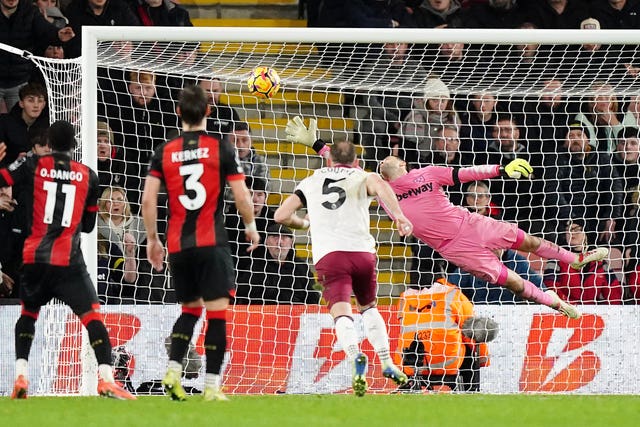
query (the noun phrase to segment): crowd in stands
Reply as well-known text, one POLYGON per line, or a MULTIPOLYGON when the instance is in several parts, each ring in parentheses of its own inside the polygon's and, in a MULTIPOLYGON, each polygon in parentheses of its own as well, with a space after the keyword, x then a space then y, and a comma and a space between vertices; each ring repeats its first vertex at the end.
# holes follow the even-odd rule
MULTIPOLYGON (((611 271, 607 262, 594 263, 580 272, 560 263, 535 270, 527 259, 513 250, 498 254, 507 265, 541 288, 552 288, 571 303, 608 304, 640 301, 639 226, 640 96, 619 96, 617 89, 639 77, 640 61, 628 47, 596 45, 561 47, 535 45, 483 47, 490 50, 480 56, 477 46, 457 42, 425 47, 396 43, 373 49, 386 63, 385 73, 396 73, 412 60, 434 73, 415 93, 370 92, 355 97, 354 104, 368 112, 359 121, 357 138, 364 149, 365 166, 374 171, 376 162, 389 155, 397 155, 416 168, 433 164, 457 167, 484 164, 503 164, 515 158, 526 158, 534 167, 535 180, 496 180, 449 187, 451 201, 481 214, 516 222, 528 232, 544 235, 578 252, 597 244, 617 248, 625 261, 619 271, 611 271), (525 96, 503 97, 489 90, 461 92, 455 89, 487 76, 497 82, 506 77, 522 76, 521 83, 538 89, 525 96), (589 96, 568 96, 569 88, 586 87, 589 96)), ((236 110, 219 100, 225 84, 218 78, 166 76, 149 72, 99 68, 98 73, 98 170, 102 194, 98 224, 98 289, 104 303, 175 302, 167 272, 155 272, 146 260, 146 235, 138 213, 142 186, 151 154, 158 145, 180 133, 180 120, 174 109, 181 89, 187 83, 198 83, 209 95, 210 111, 206 129, 234 145, 252 193, 256 223, 264 244, 256 252, 248 254, 240 219, 229 193, 225 195, 226 224, 237 272, 238 304, 318 303, 320 298, 308 263, 295 255, 295 236, 288 228, 275 225, 272 207, 267 205, 270 171, 266 158, 253 148, 251 129, 236 110)), ((470 1, 449 0, 307 1, 310 27, 640 29, 640 0, 504 0, 470 1)), ((71 58, 81 55, 81 28, 88 25, 192 26, 187 10, 170 0, 0 0, 0 42, 50 58, 71 58)), ((0 140, 7 148, 0 165, 5 166, 31 152, 45 152, 49 112, 43 78, 28 60, 0 50, 0 140)), ((452 266, 426 245, 412 239, 412 286, 429 286, 444 273, 474 303, 523 303, 509 292, 483 282, 452 266)), ((0 193, 0 240, 11 243, 0 247, 2 270, 13 289, 4 296, 16 296, 19 283, 19 250, 25 229, 20 200, 26 193, 17 188, 0 193)), ((134 48, 130 42, 114 43, 118 55, 128 56, 134 48)), ((181 55, 197 55, 197 46, 186 46, 181 55)))

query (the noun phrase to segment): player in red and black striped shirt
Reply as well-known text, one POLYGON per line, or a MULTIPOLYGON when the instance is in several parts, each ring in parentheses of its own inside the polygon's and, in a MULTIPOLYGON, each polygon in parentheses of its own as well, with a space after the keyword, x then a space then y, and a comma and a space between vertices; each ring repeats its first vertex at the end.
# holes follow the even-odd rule
POLYGON ((244 221, 246 240, 251 242, 250 251, 257 247, 260 239, 255 224, 251 196, 245 184, 244 175, 232 145, 206 133, 206 118, 210 113, 205 92, 198 86, 188 86, 182 92, 177 111, 183 122, 183 134, 157 148, 152 158, 142 198, 142 212, 148 239, 147 255, 156 270, 161 270, 165 252, 157 232, 157 199, 161 184, 165 184, 168 195, 169 213, 167 240, 170 267, 177 298, 182 304, 182 313, 172 329, 169 367, 162 383, 173 400, 186 400, 186 395, 181 385, 182 361, 192 337, 194 328, 205 306, 208 324, 205 340, 206 367, 205 388, 203 394, 205 400, 227 400, 221 389, 220 371, 226 347, 226 311, 235 288, 232 261, 223 219, 223 200, 225 183, 229 182, 238 209, 244 221))
POLYGON ((134 396, 115 384, 111 363, 111 347, 107 330, 100 315, 98 297, 87 270, 80 247, 80 232, 91 232, 95 226, 99 186, 97 174, 88 167, 71 159, 70 152, 76 145, 74 127, 66 121, 57 121, 49 128, 49 142, 53 152, 46 156, 28 155, 18 160, 5 169, 0 169, 0 187, 21 183, 32 195, 33 204, 27 207, 30 232, 25 241, 23 252, 24 269, 22 286, 20 292, 22 311, 15 327, 16 367, 16 378, 12 398, 26 398, 28 386, 27 375, 27 362, 35 331, 35 324, 41 307, 55 297, 70 306, 86 328, 99 365, 99 379, 98 393, 106 397, 135 400, 134 396))

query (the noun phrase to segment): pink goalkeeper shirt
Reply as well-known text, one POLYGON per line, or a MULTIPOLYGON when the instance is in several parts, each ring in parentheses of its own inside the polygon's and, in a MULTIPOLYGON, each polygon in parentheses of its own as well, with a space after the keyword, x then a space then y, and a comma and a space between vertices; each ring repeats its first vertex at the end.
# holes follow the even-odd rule
POLYGON ((498 165, 486 165, 455 169, 450 167, 432 166, 413 170, 408 173, 389 183, 393 189, 405 215, 414 224, 413 234, 422 241, 438 251, 457 235, 463 223, 467 222, 470 215, 478 215, 470 212, 466 209, 452 204, 445 193, 443 187, 454 185, 454 170, 458 171, 458 180, 463 183, 496 177, 500 173, 498 165))

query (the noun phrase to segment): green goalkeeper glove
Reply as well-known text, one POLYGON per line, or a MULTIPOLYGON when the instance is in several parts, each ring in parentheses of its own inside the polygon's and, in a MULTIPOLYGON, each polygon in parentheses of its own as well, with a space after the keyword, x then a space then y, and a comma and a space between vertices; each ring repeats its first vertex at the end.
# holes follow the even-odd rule
POLYGON ((293 119, 288 121, 285 130, 287 140, 294 143, 300 143, 310 147, 313 147, 317 139, 317 123, 316 119, 310 119, 308 129, 304 124, 303 119, 299 116, 295 116, 293 119))
POLYGON ((522 177, 529 178, 532 173, 533 173, 533 169, 527 161, 523 159, 515 159, 507 164, 504 168, 504 171, 508 177, 515 179, 519 179, 522 177))

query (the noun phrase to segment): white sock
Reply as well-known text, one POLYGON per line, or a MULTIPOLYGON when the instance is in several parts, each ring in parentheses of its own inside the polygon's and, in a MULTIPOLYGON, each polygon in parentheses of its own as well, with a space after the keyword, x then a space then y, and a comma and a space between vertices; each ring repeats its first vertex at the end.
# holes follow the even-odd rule
POLYGON ((111 365, 105 364, 100 364, 98 367, 98 372, 100 377, 104 381, 108 383, 114 383, 115 381, 113 375, 113 368, 111 365))
POLYGON ((206 387, 214 388, 216 390, 220 390, 221 386, 221 376, 217 374, 206 373, 204 382, 206 387))
POLYGON ((366 310, 362 313, 362 317, 367 338, 374 349, 383 365, 391 363, 389 339, 385 323, 377 308, 373 307, 366 310))
POLYGON ((15 365, 16 379, 21 375, 25 377, 26 379, 28 376, 28 361, 25 359, 18 359, 15 361, 15 365))
POLYGON ((350 361, 354 361, 356 357, 359 353, 358 338, 356 333, 353 318, 346 316, 340 316, 335 321, 335 329, 338 342, 342 347, 350 361))
POLYGON ((177 372, 181 374, 182 372, 182 364, 172 360, 169 360, 168 365, 168 370, 177 372))

